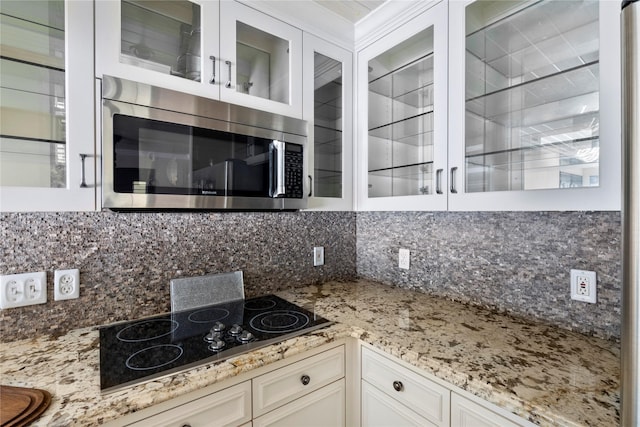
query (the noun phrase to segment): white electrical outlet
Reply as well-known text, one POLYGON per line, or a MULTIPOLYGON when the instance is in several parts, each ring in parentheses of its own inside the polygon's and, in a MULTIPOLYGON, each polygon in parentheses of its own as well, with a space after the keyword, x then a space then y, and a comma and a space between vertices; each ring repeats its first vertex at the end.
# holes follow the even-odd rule
POLYGON ((576 270, 572 269, 570 272, 571 280, 571 299, 592 303, 596 303, 597 298, 597 289, 596 272, 592 271, 576 270))
POLYGON ((36 272, 34 273, 25 273, 0 276, 0 308, 4 309, 46 303, 47 299, 47 293, 46 272, 36 272))
POLYGON ((400 269, 406 269, 408 270, 410 266, 410 250, 408 249, 401 249, 403 248, 399 249, 399 262, 398 264, 400 269))
POLYGON ((54 275, 54 300, 61 300, 74 299, 79 297, 79 288, 80 284, 79 277, 79 269, 69 269, 67 270, 55 270, 54 275))
POLYGON ((319 246, 321 247, 314 247, 314 266, 320 266, 324 265, 324 247, 319 246))

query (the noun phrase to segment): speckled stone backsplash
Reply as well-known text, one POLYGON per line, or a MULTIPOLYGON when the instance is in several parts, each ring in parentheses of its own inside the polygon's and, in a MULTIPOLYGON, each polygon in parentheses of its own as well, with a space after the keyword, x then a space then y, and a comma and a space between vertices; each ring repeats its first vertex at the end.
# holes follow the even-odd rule
POLYGON ((360 212, 357 216, 357 268, 359 276, 406 288, 414 289, 543 321, 569 329, 606 338, 619 338, 621 317, 621 217, 619 212, 479 212, 475 213, 383 212, 360 212), (570 268, 597 271, 597 305, 570 300, 570 268), (398 248, 411 249, 410 270, 399 270, 398 265, 398 248))
POLYGON ((48 282, 48 303, 0 311, 0 341, 11 341, 37 335, 56 335, 75 328, 108 323, 119 320, 134 319, 170 310, 169 281, 174 278, 240 270, 244 272, 245 291, 247 297, 330 280, 350 280, 356 277, 355 254, 355 212, 201 213, 117 213, 107 211, 90 213, 14 213, 0 215, 0 274, 46 271, 48 282), (80 298, 76 300, 53 301, 53 273, 55 269, 80 268, 80 298), (325 266, 313 267, 313 246, 325 246, 325 266))

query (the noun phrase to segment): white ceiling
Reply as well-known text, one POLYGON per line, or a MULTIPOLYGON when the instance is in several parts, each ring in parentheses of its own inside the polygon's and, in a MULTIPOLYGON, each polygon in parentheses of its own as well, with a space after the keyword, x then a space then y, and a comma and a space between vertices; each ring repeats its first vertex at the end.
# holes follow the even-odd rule
POLYGON ((385 0, 312 0, 317 4, 343 17, 353 23, 358 21, 375 9, 385 3, 385 0))

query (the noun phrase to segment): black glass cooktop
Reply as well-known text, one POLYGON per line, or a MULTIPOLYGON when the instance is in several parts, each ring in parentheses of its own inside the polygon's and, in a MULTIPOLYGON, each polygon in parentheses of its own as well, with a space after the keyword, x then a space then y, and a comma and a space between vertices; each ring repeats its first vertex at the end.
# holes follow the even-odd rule
POLYGON ((274 295, 269 295, 250 299, 215 305, 179 312, 175 312, 135 321, 104 326, 100 328, 100 377, 101 389, 104 393, 169 374, 189 369, 201 364, 220 360, 281 341, 329 325, 330 321, 274 295))

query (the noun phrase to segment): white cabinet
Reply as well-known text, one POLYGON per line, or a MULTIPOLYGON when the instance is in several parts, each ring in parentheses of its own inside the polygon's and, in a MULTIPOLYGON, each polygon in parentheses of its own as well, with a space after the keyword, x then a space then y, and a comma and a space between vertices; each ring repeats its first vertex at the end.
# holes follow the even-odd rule
POLYGON ((251 384, 249 380, 242 383, 161 412, 128 425, 139 427, 151 426, 158 427, 180 427, 187 426, 194 427, 215 425, 222 427, 229 427, 238 426, 251 421, 251 384))
POLYGON ((299 29, 234 1, 177 0, 169 2, 147 2, 136 0, 109 1, 96 0, 96 76, 109 75, 144 82, 153 85, 300 118, 302 114, 302 33, 299 29))
POLYGON ((345 355, 345 346, 340 346, 273 371, 253 379, 253 406, 254 426, 344 426, 346 421, 345 355))
POLYGON ((95 210, 96 194, 94 114, 93 53, 93 3, 70 1, 46 2, 7 2, 0 3, 2 49, 0 111, 0 211, 80 211, 95 210))
POLYGON ((113 1, 97 0, 95 4, 96 26, 96 77, 101 78, 104 74, 138 81, 179 91, 219 99, 219 78, 211 82, 212 77, 219 75, 219 60, 213 61, 210 56, 219 59, 219 6, 217 1, 179 0, 168 2, 145 2, 133 0, 113 1))
POLYGON ((620 210, 620 43, 618 2, 544 0, 537 3, 466 1, 442 2, 425 11, 420 19, 412 19, 358 52, 357 77, 358 107, 358 210, 364 210, 620 210), (418 58, 416 51, 431 55, 432 59, 418 58), (439 71, 439 60, 446 62, 443 73, 439 71))
POLYGON ((276 408, 317 390, 345 376, 345 365, 344 346, 336 348, 311 357, 253 379, 253 411, 254 417, 262 415, 276 408))
POLYGON ((362 347, 362 409, 363 425, 369 426, 386 425, 418 425, 449 426, 449 407, 450 391, 445 387, 423 377, 392 360, 366 347, 362 347))
POLYGON ((620 210, 620 111, 619 2, 578 1, 572 2, 548 0, 533 4, 518 2, 449 2, 449 64, 449 167, 450 175, 449 210, 620 210))
POLYGON ((279 20, 234 1, 222 1, 220 8, 221 21, 220 28, 221 33, 220 48, 221 61, 220 65, 221 99, 228 102, 270 111, 274 113, 295 117, 302 118, 302 31, 279 20))
POLYGON ((370 427, 407 426, 476 427, 533 427, 532 423, 482 399, 417 369, 364 343, 361 347, 361 398, 362 426, 370 427))
POLYGON ((443 210, 447 208, 446 184, 447 150, 447 2, 442 2, 414 17, 397 29, 358 52, 356 78, 357 82, 358 140, 358 192, 357 209, 362 210, 413 210, 420 209, 443 210))
POLYGON ((451 400, 451 427, 515 427, 523 425, 511 421, 497 414, 486 407, 472 401, 461 396, 456 393, 452 393, 451 400))
POLYGON ((107 425, 112 426, 152 426, 181 427, 187 425, 192 427, 205 426, 315 426, 319 427, 334 426, 344 426, 346 422, 345 343, 333 343, 328 345, 271 365, 251 371, 229 380, 172 399, 129 415, 107 425))
POLYGON ((286 405, 253 420, 253 426, 256 427, 337 427, 345 426, 345 380, 341 379, 314 392, 298 399, 286 405))
POLYGON ((304 37, 303 68, 303 82, 304 94, 303 119, 307 121, 309 131, 307 157, 311 191, 308 201, 308 209, 339 210, 353 210, 353 78, 353 53, 305 32, 304 37))

